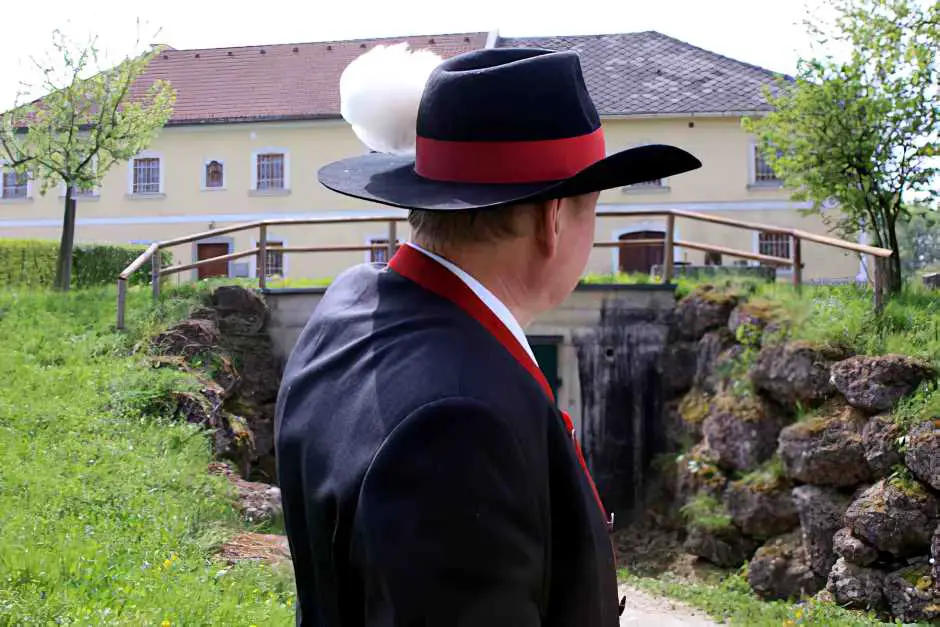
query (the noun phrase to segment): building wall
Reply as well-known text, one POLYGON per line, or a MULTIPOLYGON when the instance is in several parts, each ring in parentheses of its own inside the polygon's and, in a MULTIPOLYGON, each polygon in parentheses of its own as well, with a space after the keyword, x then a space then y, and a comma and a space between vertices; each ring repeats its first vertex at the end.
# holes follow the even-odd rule
MULTIPOLYGON (((316 180, 317 168, 333 160, 362 153, 364 149, 344 121, 335 120, 299 123, 275 123, 167 128, 142 156, 160 157, 161 188, 158 194, 132 195, 130 164, 117 165, 108 172, 96 197, 79 199, 77 240, 126 243, 162 240, 261 219, 314 216, 405 215, 401 211, 339 195, 323 188, 316 180), (283 151, 287 156, 286 190, 266 193, 252 190, 255 154, 265 151, 283 151), (213 159, 224 163, 224 187, 206 190, 203 180, 206 164, 213 159)), ((824 233, 820 219, 802 217, 786 191, 775 185, 753 185, 753 146, 737 118, 652 119, 605 120, 609 153, 643 143, 671 143, 690 151, 703 161, 702 169, 665 180, 663 186, 608 190, 601 195, 601 209, 651 211, 673 208, 824 233)), ((58 238, 62 208, 61 189, 40 196, 34 191, 27 200, 0 200, 0 237, 58 238)), ((385 224, 377 223, 307 227, 272 227, 270 237, 291 246, 361 245, 388 232, 385 224)), ((291 277, 325 278, 367 258, 367 253, 288 254, 284 273, 291 277)), ((713 243, 746 251, 757 251, 757 239, 752 232, 680 219, 676 239, 713 243)), ((854 277, 860 267, 856 257, 827 248, 808 246, 804 249, 805 277, 854 277)), ((662 223, 662 217, 644 216, 634 218, 598 219, 598 240, 610 240, 622 232, 662 223)), ((591 257, 589 272, 609 272, 615 269, 615 251, 597 249, 591 257)), ((257 233, 238 233, 224 236, 236 251, 255 246, 257 233)), ((195 258, 193 244, 174 248, 175 263, 190 263, 195 258)), ((700 263, 703 254, 680 249, 677 259, 700 263)), ((246 259, 229 266, 232 271, 253 271, 254 262, 246 259)), ((402 224, 398 237, 406 238, 409 230, 402 224)))

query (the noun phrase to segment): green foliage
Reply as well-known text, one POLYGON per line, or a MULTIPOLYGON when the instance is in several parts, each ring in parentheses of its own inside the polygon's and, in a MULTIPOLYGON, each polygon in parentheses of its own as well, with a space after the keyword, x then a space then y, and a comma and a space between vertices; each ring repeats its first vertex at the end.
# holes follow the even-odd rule
POLYGON ((26 174, 37 183, 41 195, 64 184, 66 189, 62 236, 55 286, 69 290, 75 222, 75 210, 71 200, 76 191, 90 191, 99 186, 105 175, 115 164, 127 161, 151 144, 171 116, 176 96, 174 89, 164 80, 154 80, 147 84, 143 83, 143 75, 157 50, 126 57, 113 67, 102 69, 96 38, 84 43, 76 43, 58 29, 53 32, 54 57, 35 62, 43 79, 42 85, 27 85, 21 98, 28 92, 41 92, 41 99, 31 99, 0 115, 0 158, 17 172, 26 174))
POLYGON ((233 491, 225 479, 205 472, 211 458, 209 436, 198 427, 166 418, 156 400, 169 391, 189 391, 194 383, 185 376, 151 368, 132 350, 150 331, 166 324, 198 302, 203 288, 169 291, 160 307, 152 307, 148 288, 129 289, 133 335, 112 333, 115 289, 107 287, 65 293, 0 291, 0 503, 0 625, 80 624, 87 625, 293 625, 293 584, 289 570, 246 562, 233 567, 212 558, 217 546, 242 528, 231 502, 233 491))
POLYGON ((741 482, 758 490, 768 490, 778 486, 785 480, 786 476, 785 470, 781 459, 776 454, 757 468, 742 475, 740 479, 741 482))
MULTIPOLYGON (((940 415, 940 387, 934 382, 925 382, 914 393, 901 400, 893 411, 892 418, 901 428, 902 432, 905 433, 918 424, 928 420, 936 420, 940 415)), ((897 444, 902 448, 907 445, 906 438, 897 444)))
POLYGON ((685 504, 680 511, 689 524, 707 532, 719 532, 730 529, 732 525, 731 517, 726 511, 723 505, 712 495, 705 493, 699 493, 685 504))
POLYGON ((710 577, 703 581, 691 581, 671 575, 658 578, 637 577, 622 570, 619 577, 621 581, 653 594, 667 596, 701 609, 714 618, 732 626, 751 627, 793 627, 799 625, 828 625, 844 627, 870 627, 890 624, 879 621, 873 613, 856 612, 844 609, 833 603, 810 598, 796 602, 779 601, 767 602, 760 599, 752 592, 747 582, 746 564, 739 572, 726 575, 710 577))
POLYGON ((910 207, 911 219, 899 227, 899 241, 903 274, 907 278, 916 280, 920 272, 940 271, 940 213, 935 209, 922 204, 917 204, 910 207))
POLYGON ((22 240, 2 239, 0 243, 0 287, 18 286, 30 288, 47 287, 52 285, 55 273, 58 250, 55 244, 51 242, 35 240, 22 240))
MULTIPOLYGON (((0 239, 0 287, 48 288, 54 284, 58 246, 55 242, 42 240, 22 240, 0 239)), ((73 261, 75 284, 79 287, 97 286, 115 283, 120 272, 145 251, 147 247, 128 245, 94 244, 83 244, 73 248, 73 261)), ((128 281, 132 284, 150 283, 150 275, 146 272, 137 272, 128 281)), ((161 251, 161 260, 165 267, 173 262, 170 251, 161 251)))
POLYGON ((871 233, 875 245, 889 248, 895 253, 886 265, 889 292, 902 289, 897 225, 909 217, 903 197, 912 192, 935 193, 931 188, 937 169, 931 159, 940 153, 940 69, 937 62, 940 51, 940 3, 927 3, 926 7, 916 0, 834 0, 830 4, 837 14, 834 24, 829 27, 815 22, 807 25, 819 44, 831 50, 833 42, 849 48, 848 59, 838 60, 828 53, 801 60, 795 83, 780 82, 775 94, 768 90, 767 97, 774 110, 762 118, 744 120, 744 128, 758 137, 759 145, 769 164, 799 200, 812 200, 812 211, 821 215, 841 236, 850 238, 862 231, 871 233))

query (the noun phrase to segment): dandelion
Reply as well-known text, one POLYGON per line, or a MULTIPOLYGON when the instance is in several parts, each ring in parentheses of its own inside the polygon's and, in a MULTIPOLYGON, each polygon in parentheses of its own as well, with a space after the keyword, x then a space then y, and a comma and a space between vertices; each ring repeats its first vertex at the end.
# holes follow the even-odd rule
POLYGON ((161 623, 161 627, 171 627, 171 623, 169 619, 164 619, 161 623))

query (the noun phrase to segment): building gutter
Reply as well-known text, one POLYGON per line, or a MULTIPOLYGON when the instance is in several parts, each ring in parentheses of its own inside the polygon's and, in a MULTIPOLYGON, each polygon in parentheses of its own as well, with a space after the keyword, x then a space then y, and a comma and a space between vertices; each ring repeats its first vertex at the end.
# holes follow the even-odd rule
POLYGON ((681 112, 659 113, 642 113, 630 114, 610 113, 600 112, 600 118, 607 120, 630 119, 675 119, 698 118, 732 118, 750 116, 758 117, 766 115, 771 111, 726 111, 704 112, 681 112))

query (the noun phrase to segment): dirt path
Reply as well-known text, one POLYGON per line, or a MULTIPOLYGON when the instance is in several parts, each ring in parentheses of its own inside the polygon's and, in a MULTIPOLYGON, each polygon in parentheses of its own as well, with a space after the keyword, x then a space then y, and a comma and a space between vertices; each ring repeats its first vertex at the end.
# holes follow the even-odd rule
POLYGON ((719 625, 707 617, 704 612, 699 611, 669 599, 657 597, 633 587, 620 585, 620 596, 626 596, 626 606, 620 620, 620 626, 683 627, 710 627, 719 625))

